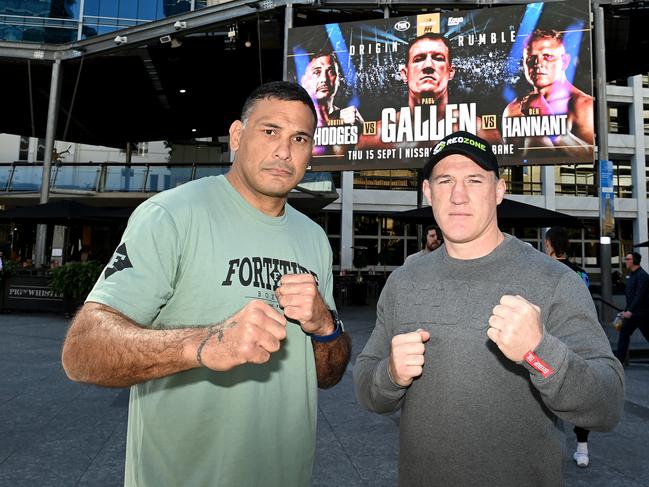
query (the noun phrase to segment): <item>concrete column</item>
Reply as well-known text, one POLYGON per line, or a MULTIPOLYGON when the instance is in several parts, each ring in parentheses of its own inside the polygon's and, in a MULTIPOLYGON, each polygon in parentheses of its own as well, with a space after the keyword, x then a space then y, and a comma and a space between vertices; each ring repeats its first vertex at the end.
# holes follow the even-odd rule
MULTIPOLYGON (((633 186, 633 196, 637 202, 637 214, 633 225, 634 243, 644 242, 648 240, 646 170, 645 142, 643 112, 643 98, 642 75, 628 78, 628 85, 633 88, 633 101, 629 110, 630 133, 634 138, 635 151, 631 159, 631 166, 633 186)), ((642 256, 642 264, 645 269, 649 269, 649 250, 646 246, 637 249, 642 256)))
POLYGON ((53 230, 52 245, 52 253, 50 261, 50 265, 53 267, 63 265, 63 258, 65 251, 65 239, 66 227, 62 225, 55 225, 53 230))
POLYGON ((547 165, 542 167, 542 188, 543 194, 545 201, 545 209, 556 210, 556 191, 555 193, 556 179, 555 175, 556 167, 553 165, 547 165))
POLYGON ((37 161, 38 149, 38 143, 39 139, 35 137, 30 137, 29 139, 28 152, 28 162, 33 163, 37 161))
POLYGON ((341 197, 342 201, 341 220, 340 265, 341 271, 351 271, 353 267, 353 181, 354 171, 343 171, 341 174, 341 197))
MULTIPOLYGON (((47 203, 49 198, 50 175, 58 115, 58 109, 60 100, 61 82, 61 59, 56 59, 52 66, 52 70, 48 108, 45 147, 45 152, 43 164, 43 170, 40 195, 40 204, 47 203)), ((46 244, 47 224, 37 224, 37 231, 35 248, 34 263, 37 268, 43 266, 46 261, 46 244)))
MULTIPOLYGON (((542 167, 542 192, 543 192, 545 208, 551 210, 556 210, 556 198, 555 185, 556 181, 555 170, 555 165, 546 165, 542 167)), ((548 228, 549 227, 541 228, 541 247, 544 251, 544 235, 548 228)))

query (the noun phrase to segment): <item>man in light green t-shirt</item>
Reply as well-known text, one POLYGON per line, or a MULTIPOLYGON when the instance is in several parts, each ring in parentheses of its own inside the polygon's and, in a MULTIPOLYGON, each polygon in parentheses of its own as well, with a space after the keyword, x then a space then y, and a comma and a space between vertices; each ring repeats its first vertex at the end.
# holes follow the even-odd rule
POLYGON ((135 211, 115 253, 69 329, 61 356, 65 370, 72 380, 113 387, 131 386, 125 476, 127 486, 309 486, 315 448, 317 387, 331 387, 340 380, 349 359, 350 343, 335 312, 332 294, 331 251, 324 231, 285 202, 288 192, 302 179, 311 155, 316 116, 309 95, 296 84, 277 82, 260 86, 245 102, 241 119, 230 127, 230 142, 237 155, 227 176, 204 178, 152 197, 135 211))

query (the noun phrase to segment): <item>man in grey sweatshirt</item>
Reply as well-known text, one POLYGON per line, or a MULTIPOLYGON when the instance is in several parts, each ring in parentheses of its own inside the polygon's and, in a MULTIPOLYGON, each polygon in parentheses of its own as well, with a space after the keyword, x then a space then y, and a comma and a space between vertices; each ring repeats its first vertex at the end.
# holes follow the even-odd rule
POLYGON ((358 399, 367 409, 384 414, 401 409, 400 431, 399 484, 404 487, 546 486, 562 486, 562 436, 557 428, 557 417, 591 430, 611 430, 621 417, 624 395, 624 375, 598 322, 592 299, 573 271, 497 228, 496 208, 505 195, 505 182, 499 178, 498 163, 487 141, 466 132, 455 132, 437 144, 424 170, 423 190, 446 242, 440 249, 396 270, 389 278, 378 302, 376 327, 356 363, 353 373, 358 399))

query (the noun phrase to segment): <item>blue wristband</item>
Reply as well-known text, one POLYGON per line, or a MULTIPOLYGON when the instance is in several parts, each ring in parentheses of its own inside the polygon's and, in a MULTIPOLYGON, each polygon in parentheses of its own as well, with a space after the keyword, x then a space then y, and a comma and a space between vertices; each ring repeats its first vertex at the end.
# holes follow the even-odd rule
POLYGON ((320 342, 322 343, 331 341, 337 338, 342 332, 342 321, 338 317, 336 311, 330 310, 333 322, 335 326, 335 330, 331 334, 327 335, 318 335, 309 333, 309 335, 313 341, 320 342))

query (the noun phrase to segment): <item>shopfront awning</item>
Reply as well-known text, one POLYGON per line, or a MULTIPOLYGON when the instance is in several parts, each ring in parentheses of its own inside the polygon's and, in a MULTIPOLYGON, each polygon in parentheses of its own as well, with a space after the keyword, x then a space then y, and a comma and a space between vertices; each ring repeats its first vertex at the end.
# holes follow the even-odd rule
MULTIPOLYGON (((573 216, 559 212, 505 198, 497 208, 497 212, 499 224, 502 227, 521 225, 528 227, 549 227, 558 225, 573 228, 578 228, 582 227, 581 221, 577 218, 573 216)), ((428 206, 411 210, 391 213, 390 217, 400 220, 414 223, 433 224, 434 220, 431 207, 428 206)))
POLYGON ((114 208, 93 206, 71 200, 55 200, 44 204, 25 206, 13 208, 8 210, 0 211, 0 222, 20 222, 43 223, 68 224, 72 221, 97 221, 118 220, 127 218, 134 208, 114 208))

